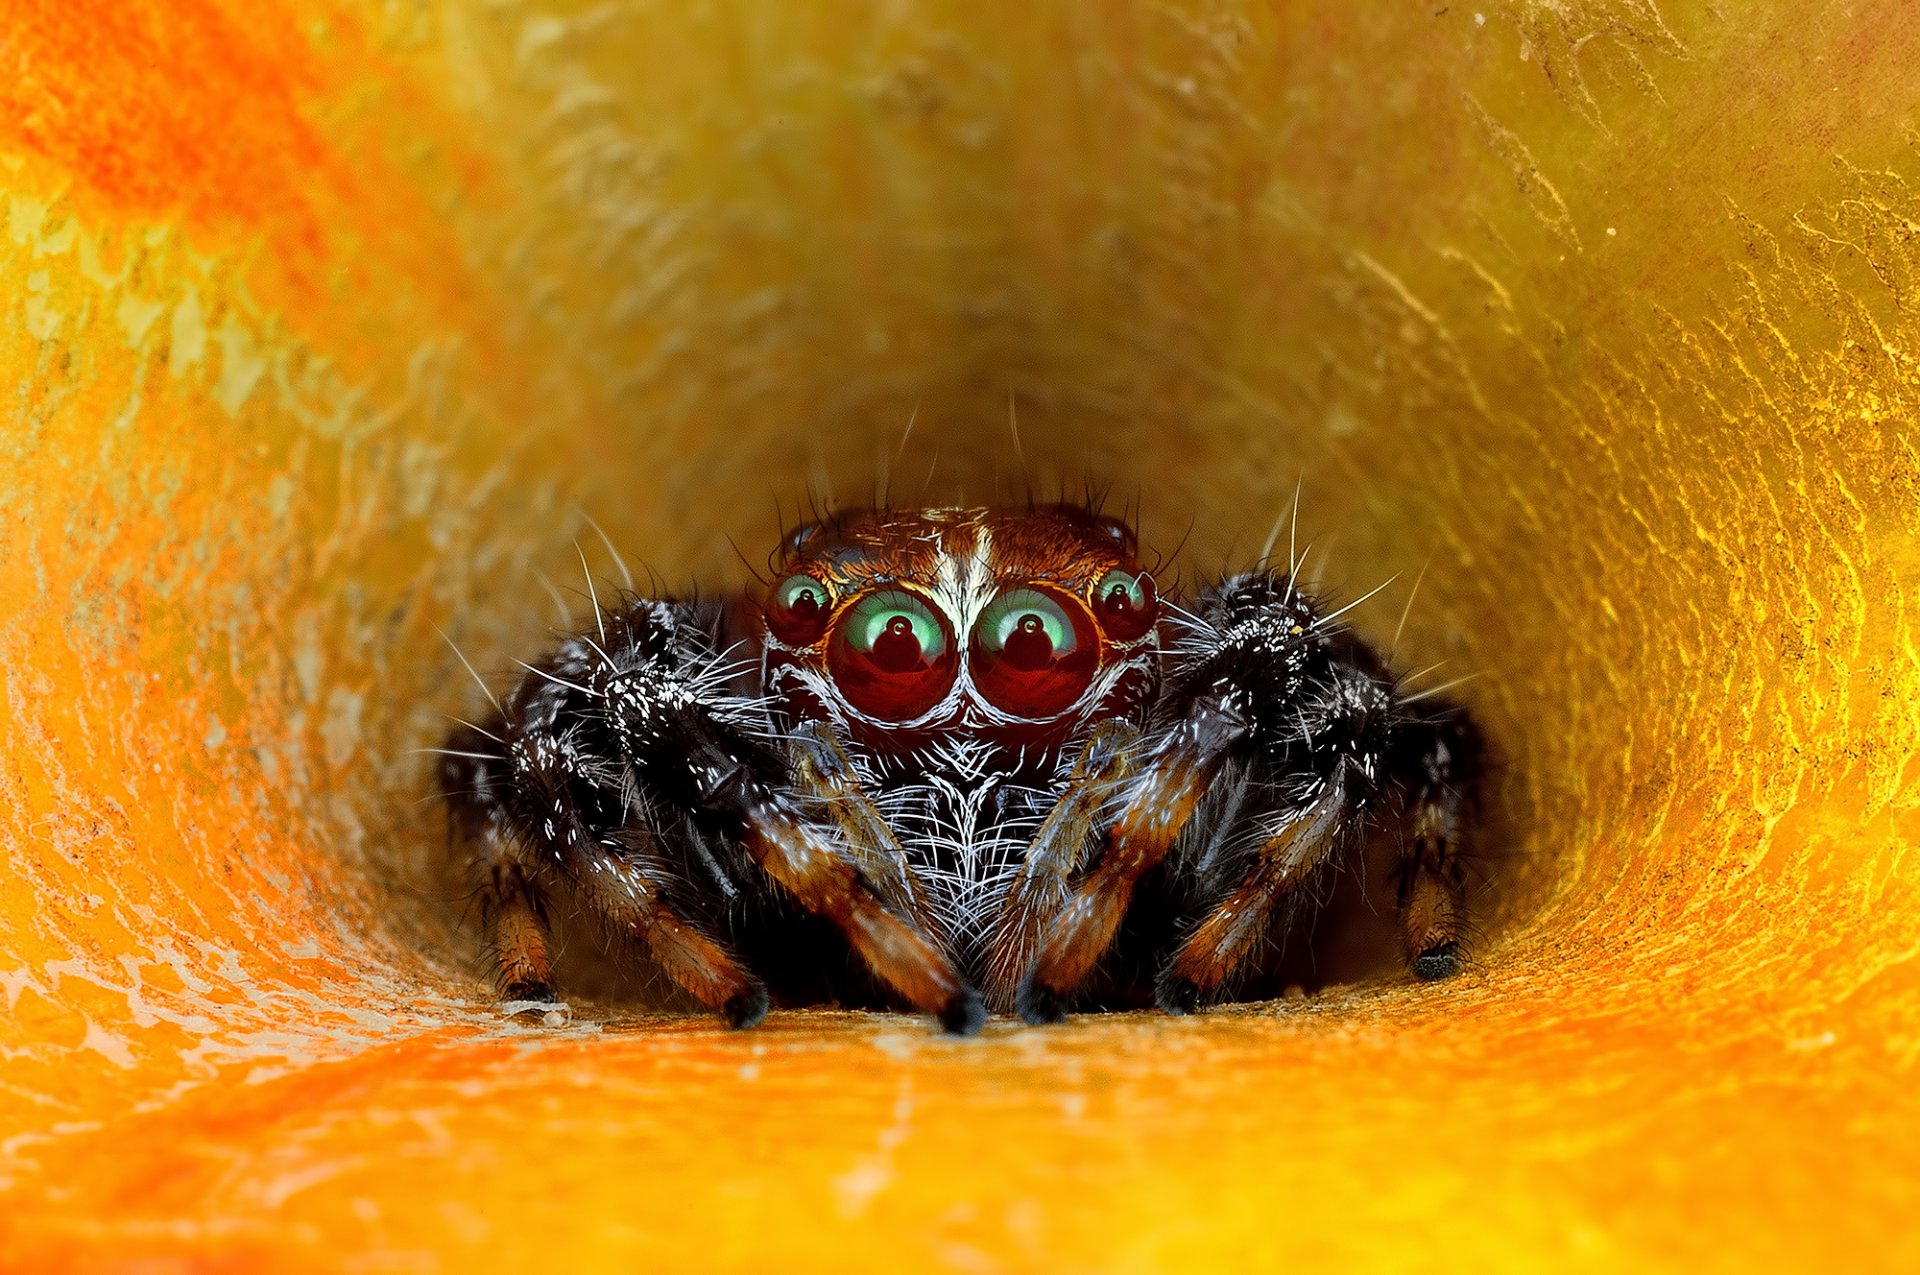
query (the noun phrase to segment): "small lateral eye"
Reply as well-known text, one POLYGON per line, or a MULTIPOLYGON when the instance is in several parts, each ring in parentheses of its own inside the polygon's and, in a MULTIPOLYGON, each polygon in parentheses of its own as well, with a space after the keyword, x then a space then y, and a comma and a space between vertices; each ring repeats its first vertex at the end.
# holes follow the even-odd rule
POLYGON ((1006 712, 1025 718, 1053 717, 1074 705, 1091 685, 1098 663, 1097 641, 1084 607, 1075 600, 1055 597, 1033 588, 1014 588, 1000 594, 981 613, 971 636, 971 667, 975 683, 989 701, 1006 712))
POLYGON ((825 583, 808 575, 800 574, 786 577, 775 585, 766 608, 766 619, 769 631, 782 643, 796 647, 812 646, 825 633, 832 608, 832 591, 825 583))
POLYGON ((835 683, 852 706, 873 718, 901 723, 922 716, 946 696, 957 674, 958 658, 947 622, 922 599, 901 589, 880 589, 859 599, 837 624, 829 651, 829 664, 835 683))
POLYGON ((1143 572, 1135 574, 1115 568, 1103 576, 1095 586, 1092 595, 1093 607, 1109 637, 1118 641, 1132 641, 1144 636, 1157 621, 1157 592, 1151 576, 1143 572))

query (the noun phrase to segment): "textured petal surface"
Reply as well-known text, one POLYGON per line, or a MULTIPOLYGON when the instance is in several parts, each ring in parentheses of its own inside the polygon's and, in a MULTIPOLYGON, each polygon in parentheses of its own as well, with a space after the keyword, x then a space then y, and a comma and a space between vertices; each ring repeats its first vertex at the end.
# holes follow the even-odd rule
MULTIPOLYGON (((1920 13, 1907 4, 1671 6, 1613 0, 1410 5, 875 6, 861 13, 757 4, 25 0, 0 38, 0 1252, 21 1269, 566 1267, 1092 1269, 1920 1267, 1920 535, 1920 13), (419 749, 481 700, 438 628, 498 682, 555 619, 535 572, 575 574, 588 512, 669 583, 733 584, 811 485, 859 500, 888 467, 896 499, 1009 496, 1032 476, 1140 493, 1145 544, 1185 543, 1184 570, 1251 557, 1304 475, 1303 535, 1350 597, 1395 572, 1423 581, 1398 646, 1413 666, 1444 660, 1498 743, 1489 892, 1469 973, 1437 986, 1388 979, 1186 1019, 1132 1015, 951 1042, 916 1018, 778 1011, 758 1033, 586 1002, 560 1027, 502 1018, 479 974, 419 749)), ((1383 640, 1397 624, 1405 584, 1354 613, 1383 640)))

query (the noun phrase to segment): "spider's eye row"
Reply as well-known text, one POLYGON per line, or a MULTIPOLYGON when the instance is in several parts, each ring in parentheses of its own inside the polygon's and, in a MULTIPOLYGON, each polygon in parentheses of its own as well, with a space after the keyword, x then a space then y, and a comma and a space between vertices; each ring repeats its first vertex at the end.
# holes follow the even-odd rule
POLYGON ((1030 588, 1012 588, 1000 594, 980 614, 970 638, 970 665, 975 683, 990 702, 1014 716, 1032 718, 1052 717, 1076 703, 1090 686, 1098 665, 1098 647, 1086 609, 1075 601, 1030 588))
POLYGON ((904 590, 884 589, 867 594, 852 606, 836 626, 829 650, 829 666, 835 682, 850 704, 871 717, 896 723, 922 716, 945 697, 957 674, 957 654, 947 621, 921 598, 904 590))
POLYGON ((788 577, 776 584, 769 598, 766 613, 768 629, 781 642, 795 647, 811 646, 824 634, 832 608, 833 594, 829 586, 814 577, 800 574, 788 577))
POLYGON ((1143 637, 1157 621, 1157 592, 1151 576, 1143 572, 1135 574, 1115 568, 1103 576, 1094 587, 1092 595, 1095 610, 1109 636, 1118 641, 1132 641, 1143 637))

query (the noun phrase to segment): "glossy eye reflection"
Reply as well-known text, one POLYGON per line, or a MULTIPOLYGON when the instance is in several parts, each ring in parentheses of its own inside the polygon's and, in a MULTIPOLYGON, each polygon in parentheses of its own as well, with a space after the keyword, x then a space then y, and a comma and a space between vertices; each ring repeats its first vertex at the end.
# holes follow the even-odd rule
POLYGON ((770 595, 766 610, 767 625, 773 636, 789 646, 811 646, 825 632, 832 605, 832 592, 826 584, 808 575, 793 575, 779 582, 770 595))
POLYGON ((882 589, 859 599, 837 625, 829 651, 829 665, 833 678, 850 704, 865 714, 888 721, 906 721, 921 716, 947 695, 957 671, 957 656, 946 621, 919 597, 901 590, 882 589))
POLYGON ((1057 715, 1077 701, 1090 685, 1098 664, 1098 651, 1089 616, 1080 604, 1029 587, 1006 590, 987 606, 975 624, 970 641, 972 677, 984 696, 1003 711, 1022 717, 1035 718, 1057 715))
POLYGON ((1145 635, 1157 620, 1157 592, 1151 576, 1143 572, 1136 574, 1116 569, 1108 572, 1095 586, 1092 595, 1094 606, 1108 635, 1119 641, 1132 641, 1145 635))

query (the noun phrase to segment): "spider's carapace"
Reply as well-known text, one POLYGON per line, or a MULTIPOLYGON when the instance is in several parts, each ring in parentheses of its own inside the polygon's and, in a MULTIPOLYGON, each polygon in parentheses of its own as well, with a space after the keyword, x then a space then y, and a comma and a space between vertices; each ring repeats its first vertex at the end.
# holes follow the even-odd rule
POLYGON ((963 509, 853 511, 798 530, 782 544, 772 582, 757 595, 689 603, 624 595, 530 670, 487 720, 453 732, 440 777, 461 841, 472 849, 503 989, 516 998, 552 996, 546 898, 562 889, 639 942, 672 980, 739 1026, 759 1020, 770 1000, 906 1003, 935 1013, 951 1031, 974 1031, 991 1008, 1051 1022, 1075 1007, 1133 1003, 1138 982, 1163 1009, 1183 1013, 1234 991, 1313 874, 1358 850, 1368 816, 1384 812, 1400 830, 1399 910, 1412 972, 1429 979, 1455 972, 1465 913, 1464 838, 1482 754, 1476 729, 1457 705, 1404 690, 1384 659, 1277 569, 1228 576, 1173 604, 1141 565, 1131 529, 1078 506, 1009 512, 963 509))
POLYGON ((984 739, 1013 750, 1054 748, 1093 718, 1124 716, 1144 699, 1158 676, 1157 597, 1152 580, 1135 561, 1133 536, 1123 524, 1070 507, 1008 514, 974 510, 926 510, 850 519, 810 528, 791 538, 765 605, 765 689, 783 721, 823 720, 866 750, 907 754, 941 738, 984 739))

